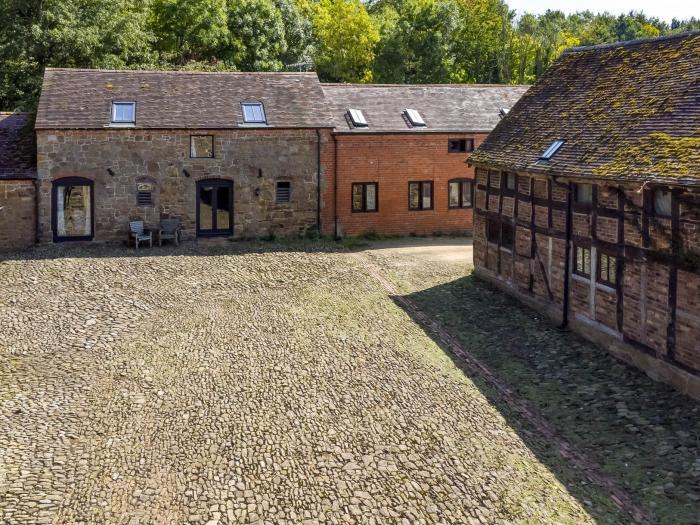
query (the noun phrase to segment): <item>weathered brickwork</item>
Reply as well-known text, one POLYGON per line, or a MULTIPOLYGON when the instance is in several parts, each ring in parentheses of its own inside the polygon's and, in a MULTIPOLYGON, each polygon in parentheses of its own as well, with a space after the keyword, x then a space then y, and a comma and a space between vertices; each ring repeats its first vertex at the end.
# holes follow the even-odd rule
POLYGON ((0 250, 19 249, 27 247, 34 243, 36 238, 35 193, 34 180, 6 180, 0 179, 0 250))
MULTIPOLYGON (((196 182, 205 179, 221 179, 233 182, 233 237, 240 238, 270 235, 296 235, 316 228, 318 204, 318 134, 314 129, 280 130, 193 130, 83 130, 37 131, 39 195, 39 238, 43 243, 53 240, 51 217, 51 196, 53 181, 65 177, 83 177, 94 182, 94 239, 100 241, 126 241, 129 219, 143 219, 148 227, 155 228, 163 217, 177 217, 181 219, 184 239, 194 238, 196 233, 196 182), (190 158, 190 135, 214 135, 214 158, 190 158), (137 183, 145 182, 153 184, 152 205, 140 207, 137 202, 137 183), (278 181, 290 182, 290 203, 275 203, 275 188, 278 181)), ((324 155, 330 140, 330 130, 321 130, 321 149, 324 155)), ((321 164, 321 178, 327 177, 326 167, 321 164)))
POLYGON ((374 134, 365 135, 354 134, 339 134, 335 136, 335 152, 328 151, 323 161, 330 175, 332 166, 338 171, 331 176, 337 183, 337 193, 329 176, 324 187, 323 232, 330 235, 336 233, 335 222, 337 216, 337 234, 342 235, 359 235, 373 232, 399 235, 445 233, 464 233, 472 231, 472 208, 448 208, 448 182, 453 179, 474 179, 474 170, 466 164, 468 153, 448 153, 448 138, 474 138, 475 148, 486 135, 428 133, 374 134), (353 212, 351 202, 352 184, 360 182, 378 182, 378 210, 374 212, 353 212), (433 208, 428 210, 409 210, 408 185, 412 181, 433 181, 433 208))
POLYGON ((574 204, 570 210, 571 232, 568 276, 566 270, 568 185, 545 177, 518 176, 518 202, 500 209, 490 203, 506 202, 499 189, 501 172, 477 168, 476 200, 474 238, 474 259, 478 274, 500 284, 528 302, 550 312, 559 310, 558 319, 563 319, 564 303, 568 300, 567 316, 573 328, 607 346, 616 355, 645 370, 654 378, 668 382, 690 395, 700 398, 700 265, 700 200, 695 193, 679 190, 673 192, 671 218, 654 215, 651 203, 653 187, 643 191, 600 185, 595 188, 593 204, 588 207, 574 204), (500 231, 501 224, 514 226, 514 252, 506 249, 498 242, 490 242, 488 232, 500 231), (582 267, 577 267, 576 246, 585 249, 587 263, 582 267), (605 269, 611 257, 616 264, 606 274, 605 269), (510 212, 511 208, 518 210, 515 221, 510 212))

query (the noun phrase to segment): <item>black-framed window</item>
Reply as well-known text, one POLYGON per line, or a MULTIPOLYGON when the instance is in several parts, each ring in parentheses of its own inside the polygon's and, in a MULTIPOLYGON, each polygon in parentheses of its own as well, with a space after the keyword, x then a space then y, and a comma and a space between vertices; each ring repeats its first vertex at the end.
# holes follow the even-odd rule
POLYGON ((111 124, 131 125, 135 124, 136 116, 136 103, 132 101, 113 101, 111 109, 111 124))
POLYGON ((55 242, 78 240, 91 240, 94 235, 94 184, 92 180, 80 177, 67 177, 53 181, 52 192, 52 220, 53 238, 55 242))
POLYGON ((618 262, 617 257, 599 252, 598 259, 598 281, 612 287, 617 287, 617 266, 618 262))
POLYGON ((591 274, 591 249, 586 247, 578 246, 574 246, 574 273, 583 277, 590 278, 591 274))
POLYGON ((232 181, 221 179, 209 179, 197 182, 197 204, 196 208, 197 218, 197 236, 206 236, 231 235, 233 231, 233 185, 232 181))
POLYGON ((471 180, 457 179, 448 182, 448 204, 449 208, 471 208, 473 200, 473 186, 471 180))
POLYGON ((515 230, 513 225, 507 222, 501 222, 501 247, 512 251, 513 249, 515 238, 515 230))
POLYGON ((474 149, 474 140, 465 138, 452 138, 448 140, 448 153, 457 153, 472 152, 474 149))
POLYGON ((276 203, 289 203, 291 199, 291 183, 288 181, 279 181, 276 183, 275 200, 276 203))
POLYGON ((352 212, 374 212, 378 211, 378 183, 374 182, 369 183, 352 183, 352 194, 351 198, 352 212))
POLYGON ((591 206, 593 201, 593 185, 584 183, 576 183, 574 186, 574 199, 575 203, 584 206, 591 206))
POLYGON ((429 210, 433 209, 433 181, 417 181, 415 182, 409 182, 409 210, 429 210))
POLYGON ((500 229, 500 222, 493 220, 487 220, 487 238, 488 242, 495 243, 499 243, 500 229))
POLYGON ((517 178, 516 174, 508 172, 503 172, 501 179, 501 188, 503 193, 507 195, 512 195, 516 192, 517 186, 517 178))
POLYGON ((671 217, 672 213, 672 194, 670 190, 656 189, 652 191, 652 202, 654 215, 658 217, 671 217))
POLYGON ((214 158, 214 136, 210 135, 190 135, 190 158, 214 158))

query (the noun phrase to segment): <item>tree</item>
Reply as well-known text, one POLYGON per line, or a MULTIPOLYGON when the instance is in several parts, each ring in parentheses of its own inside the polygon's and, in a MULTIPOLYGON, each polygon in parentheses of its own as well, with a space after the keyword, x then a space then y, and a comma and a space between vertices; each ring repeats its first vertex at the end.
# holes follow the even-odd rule
POLYGON ((282 18, 287 49, 280 56, 281 61, 286 65, 305 63, 310 62, 313 51, 313 41, 311 15, 307 16, 302 7, 293 0, 274 0, 282 18))
POLYGON ((375 55, 375 47, 379 40, 379 33, 363 4, 358 0, 321 0, 313 6, 313 29, 315 44, 314 61, 320 77, 325 81, 348 82, 368 82, 372 80, 371 68, 375 55))
POLYGON ((280 70, 283 64, 280 59, 287 48, 284 21, 280 10, 269 0, 229 0, 228 15, 228 26, 230 33, 230 42, 227 49, 226 60, 231 62, 237 69, 248 71, 269 71, 280 70))

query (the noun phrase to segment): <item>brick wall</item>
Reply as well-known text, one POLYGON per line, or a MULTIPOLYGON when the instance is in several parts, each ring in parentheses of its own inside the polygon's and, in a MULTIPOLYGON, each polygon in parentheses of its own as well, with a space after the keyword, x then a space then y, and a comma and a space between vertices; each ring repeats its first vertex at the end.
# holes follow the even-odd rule
POLYGON ((466 164, 468 153, 448 153, 448 138, 474 138, 475 148, 486 135, 429 133, 403 134, 336 135, 337 152, 329 149, 323 159, 329 175, 337 157, 337 196, 331 183, 331 177, 327 178, 328 185, 324 187, 323 229, 326 234, 334 234, 334 204, 337 199, 338 234, 343 235, 356 235, 372 232, 403 235, 418 234, 472 232, 472 208, 449 209, 448 204, 448 180, 460 178, 474 179, 474 170, 466 164), (378 212, 353 213, 351 205, 351 188, 353 182, 378 182, 378 212), (408 209, 408 181, 433 181, 433 210, 412 211, 408 209))
POLYGON ((0 250, 17 249, 28 247, 34 243, 36 236, 35 227, 36 223, 35 216, 35 193, 34 180, 0 180, 0 250))
POLYGON ((604 334, 610 349, 626 345, 621 357, 696 397, 700 397, 700 274, 689 267, 700 254, 700 197, 689 192, 675 191, 673 207, 678 210, 677 232, 671 218, 655 217, 648 206, 650 194, 608 186, 597 186, 590 211, 577 206, 572 213, 572 239, 569 277, 565 274, 567 186, 543 175, 535 178, 524 174, 518 177, 519 198, 510 204, 512 197, 502 194, 499 187, 500 171, 477 168, 477 178, 474 238, 474 261, 478 273, 542 309, 563 311, 565 281, 569 284, 569 317, 576 328, 589 338, 604 334), (513 224, 515 231, 515 250, 511 252, 487 237, 489 222, 513 224), (616 276, 618 285, 602 282, 599 278, 599 254, 614 256, 620 269, 616 276), (574 274, 574 246, 590 249, 591 277, 574 274), (673 245, 681 246, 674 260, 673 245))
MULTIPOLYGON (((161 217, 174 216, 182 219, 184 238, 194 238, 196 231, 196 182, 203 179, 223 179, 233 181, 234 238, 251 237, 271 234, 288 235, 303 233, 316 227, 317 201, 317 135, 315 130, 126 130, 45 131, 40 129, 37 134, 39 193, 39 235, 41 241, 52 241, 51 208, 52 181, 64 177, 83 177, 94 181, 95 215, 95 241, 124 241, 127 237, 129 219, 142 218, 150 228, 157 226, 161 217), (190 139, 191 135, 213 135, 215 158, 190 159, 190 139), (152 206, 139 206, 136 199, 138 182, 151 182, 154 186, 152 206), (277 181, 289 181, 291 185, 291 203, 275 204, 275 185, 277 181)), ((326 156, 331 134, 328 130, 322 130, 322 152, 326 156)), ((326 177, 326 167, 322 165, 322 179, 326 177)))

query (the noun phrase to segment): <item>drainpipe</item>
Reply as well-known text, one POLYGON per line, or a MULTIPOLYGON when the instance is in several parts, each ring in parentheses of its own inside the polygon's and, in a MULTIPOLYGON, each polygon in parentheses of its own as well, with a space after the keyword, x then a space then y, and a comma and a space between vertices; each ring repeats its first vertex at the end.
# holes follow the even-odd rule
POLYGON ((572 224, 572 186, 569 181, 567 184, 566 217, 565 225, 566 235, 565 258, 564 280, 562 322, 559 328, 564 330, 568 325, 568 317, 569 307, 571 260, 572 224))
POLYGON ((34 189, 34 201, 35 223, 35 244, 38 244, 40 242, 39 235, 39 223, 40 225, 39 216, 40 211, 39 204, 39 182, 38 178, 33 181, 34 189))
POLYGON ((332 134, 334 146, 334 238, 337 239, 338 237, 338 225, 337 200, 338 170, 338 146, 337 139, 335 133, 332 134))
POLYGON ((317 230, 319 237, 321 234, 321 167, 321 134, 319 129, 317 127, 316 131, 317 139, 317 201, 316 220, 317 230))

